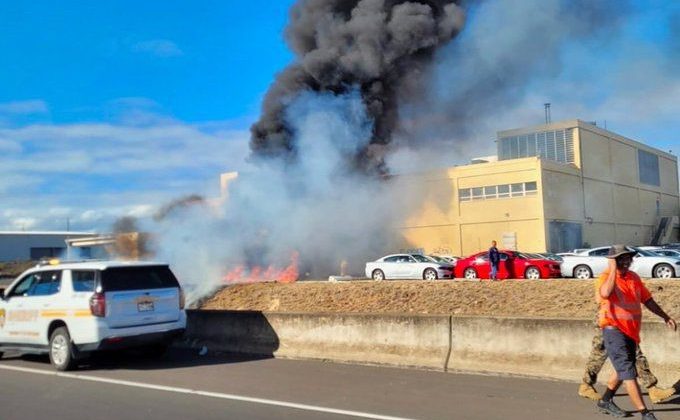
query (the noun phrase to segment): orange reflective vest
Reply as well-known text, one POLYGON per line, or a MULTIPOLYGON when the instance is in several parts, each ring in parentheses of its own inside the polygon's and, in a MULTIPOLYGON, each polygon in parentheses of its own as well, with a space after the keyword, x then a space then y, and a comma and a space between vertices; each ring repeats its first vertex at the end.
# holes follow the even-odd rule
POLYGON ((636 273, 629 271, 622 277, 617 271, 614 289, 608 298, 601 297, 600 292, 601 287, 607 279, 609 273, 608 270, 601 274, 596 284, 597 290, 597 294, 600 298, 599 325, 602 328, 606 326, 612 326, 617 328, 626 335, 638 343, 640 342, 640 332, 642 316, 642 304, 652 297, 650 293, 636 273))

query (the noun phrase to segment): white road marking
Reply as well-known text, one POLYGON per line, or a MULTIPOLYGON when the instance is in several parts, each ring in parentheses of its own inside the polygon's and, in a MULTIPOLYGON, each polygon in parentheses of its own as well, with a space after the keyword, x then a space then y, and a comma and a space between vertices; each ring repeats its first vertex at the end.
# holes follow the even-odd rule
POLYGON ((0 364, 0 369, 51 376, 111 384, 170 392, 195 395, 214 398, 254 403, 318 412, 342 415, 362 418, 384 420, 414 420, 406 418, 382 415, 357 411, 337 409, 325 407, 274 400, 214 392, 204 391, 185 388, 165 386, 132 381, 119 380, 102 377, 37 369, 5 365, 0 364))

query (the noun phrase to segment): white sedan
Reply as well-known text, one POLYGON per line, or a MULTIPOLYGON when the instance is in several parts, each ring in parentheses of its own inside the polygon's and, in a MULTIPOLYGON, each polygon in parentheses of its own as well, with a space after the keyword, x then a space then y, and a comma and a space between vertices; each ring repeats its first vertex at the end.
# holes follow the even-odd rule
POLYGON ((446 263, 442 263, 436 262, 423 255, 417 254, 396 254, 383 257, 375 261, 366 263, 365 271, 366 277, 371 278, 378 281, 386 279, 417 279, 434 280, 442 278, 453 278, 453 265, 446 263))
MULTIPOLYGON (((607 257, 610 247, 599 247, 583 251, 559 254, 563 259, 561 266, 562 277, 573 277, 579 279, 587 279, 598 276, 607 268, 608 262, 607 257)), ((680 259, 666 256, 662 256, 650 251, 632 247, 627 247, 631 250, 637 252, 630 269, 642 277, 651 278, 673 278, 680 273, 680 259)))

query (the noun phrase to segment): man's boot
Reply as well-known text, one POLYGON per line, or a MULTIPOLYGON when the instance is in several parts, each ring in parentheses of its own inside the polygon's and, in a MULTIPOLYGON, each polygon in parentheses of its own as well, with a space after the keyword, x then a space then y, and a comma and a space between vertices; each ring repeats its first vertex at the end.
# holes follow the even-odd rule
POLYGON ((677 391, 673 388, 660 388, 656 386, 648 387, 648 392, 650 399, 653 403, 659 403, 673 396, 677 391))
POLYGON ((585 398, 595 401, 599 401, 602 398, 595 388, 590 384, 584 382, 579 385, 578 391, 578 395, 585 398))

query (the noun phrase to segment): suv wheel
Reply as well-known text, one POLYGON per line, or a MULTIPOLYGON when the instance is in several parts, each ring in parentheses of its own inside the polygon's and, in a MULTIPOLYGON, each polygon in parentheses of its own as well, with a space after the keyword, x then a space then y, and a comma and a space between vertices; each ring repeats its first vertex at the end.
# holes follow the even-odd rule
POLYGON ((49 347, 49 356, 51 364, 59 371, 65 371, 73 369, 76 366, 73 358, 73 345, 71 341, 70 336, 66 327, 60 327, 55 329, 50 338, 49 347))

